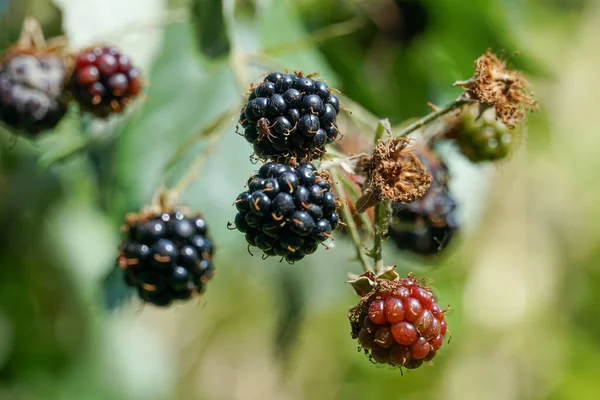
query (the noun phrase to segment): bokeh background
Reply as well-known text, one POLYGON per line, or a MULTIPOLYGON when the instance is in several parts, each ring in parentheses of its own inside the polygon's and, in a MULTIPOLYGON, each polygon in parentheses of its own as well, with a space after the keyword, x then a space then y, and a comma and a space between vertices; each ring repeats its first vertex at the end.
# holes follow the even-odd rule
POLYGON ((57 130, 32 143, 0 130, 0 399, 245 399, 597 399, 600 392, 600 273, 599 140, 595 120, 600 81, 600 3, 593 0, 109 0, 0 0, 0 47, 16 41, 24 15, 39 18, 48 37, 66 33, 73 49, 105 40, 118 45, 140 65, 148 81, 147 95, 128 115, 101 124, 73 111, 57 130), (385 262, 429 278, 441 303, 452 305, 447 318, 453 340, 440 351, 433 365, 406 372, 372 365, 352 341, 346 312, 358 299, 345 281, 347 272, 359 272, 348 240, 340 235, 332 247, 293 265, 248 256, 243 236, 225 228, 235 213, 231 204, 255 166, 247 160, 252 150, 234 131, 234 110, 239 110, 245 88, 258 74, 275 69, 315 71, 353 101, 345 104, 355 112, 346 126, 348 138, 373 135, 378 118, 389 118, 393 125, 428 112, 427 101, 443 105, 459 94, 450 83, 471 76, 473 61, 489 47, 502 54, 533 83, 542 111, 529 119, 525 142, 510 160, 496 165, 471 165, 451 145, 441 149, 451 168, 453 193, 459 201, 462 234, 442 256, 433 260, 417 259, 386 246, 385 262), (181 202, 204 212, 217 246, 215 263, 219 271, 202 299, 160 310, 131 298, 113 269, 123 215, 149 203, 159 185, 172 186, 209 142, 216 144, 198 177, 181 198, 181 202))

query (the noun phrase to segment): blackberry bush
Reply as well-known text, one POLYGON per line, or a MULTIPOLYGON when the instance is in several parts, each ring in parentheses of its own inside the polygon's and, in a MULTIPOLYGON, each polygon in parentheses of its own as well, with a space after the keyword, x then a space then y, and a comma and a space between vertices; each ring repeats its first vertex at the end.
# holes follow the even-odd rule
MULTIPOLYGON (((443 344, 447 328, 443 310, 437 302, 432 291, 411 277, 399 279, 392 268, 375 278, 373 271, 362 275, 362 280, 372 282, 373 286, 361 299, 358 305, 352 309, 349 315, 352 337, 358 340, 360 346, 373 362, 383 364, 412 369, 420 367, 424 361, 431 361, 443 344)), ((358 289, 359 294, 365 294, 358 289)))
POLYGON ((43 131, 53 129, 61 120, 67 111, 68 99, 63 93, 63 87, 65 82, 66 66, 59 54, 28 51, 23 51, 16 49, 2 61, 0 69, 0 120, 8 126, 31 136, 35 136, 43 131))
POLYGON ((399 202, 392 203, 392 217, 388 232, 389 237, 400 250, 407 250, 419 255, 428 256, 436 254, 446 247, 458 229, 458 224, 456 218, 456 205, 447 187, 448 173, 447 167, 431 148, 423 148, 416 152, 417 156, 430 172, 432 176, 432 181, 431 185, 423 197, 411 203, 404 204, 399 202))
POLYGON ((337 139, 339 132, 336 123, 336 118, 340 108, 339 100, 325 83, 304 75, 300 72, 293 74, 285 74, 274 72, 266 76, 260 84, 252 87, 247 102, 240 115, 239 122, 244 131, 243 135, 253 147, 256 156, 264 160, 284 161, 293 157, 299 161, 308 161, 321 158, 325 151, 325 145, 337 139))
POLYGON ((83 109, 100 118, 104 118, 114 113, 121 113, 129 102, 140 94, 142 86, 142 81, 139 71, 132 65, 131 60, 114 47, 93 47, 82 51, 76 56, 73 74, 70 81, 69 88, 73 96, 83 109))
POLYGON ((124 270, 127 285, 135 287, 140 298, 144 301, 159 306, 169 306, 174 300, 186 300, 203 292, 206 285, 213 275, 212 257, 213 253, 213 245, 207 234, 207 225, 201 215, 187 216, 180 211, 158 213, 144 212, 128 215, 126 223, 123 227, 126 237, 120 246, 119 267, 124 270))
POLYGON ((263 251, 265 256, 281 256, 291 263, 301 260, 304 256, 314 253, 320 244, 330 238, 331 232, 337 228, 341 220, 337 212, 338 201, 331 188, 327 175, 317 172, 315 166, 309 163, 301 163, 296 167, 270 162, 263 165, 247 182, 248 190, 240 194, 234 203, 238 211, 235 220, 235 228, 245 234, 249 246, 257 247, 263 251))

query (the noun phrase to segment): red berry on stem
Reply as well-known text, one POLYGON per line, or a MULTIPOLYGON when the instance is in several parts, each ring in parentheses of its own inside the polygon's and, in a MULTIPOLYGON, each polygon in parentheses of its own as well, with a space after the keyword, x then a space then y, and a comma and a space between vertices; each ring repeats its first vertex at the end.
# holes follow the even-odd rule
POLYGON ((362 298, 358 306, 353 308, 350 315, 353 338, 357 338, 365 352, 377 363, 387 363, 397 366, 403 366, 410 369, 421 366, 424 360, 428 361, 432 360, 444 342, 444 334, 447 330, 444 315, 431 290, 422 286, 410 277, 399 280, 386 280, 381 278, 376 281, 375 289, 362 298))

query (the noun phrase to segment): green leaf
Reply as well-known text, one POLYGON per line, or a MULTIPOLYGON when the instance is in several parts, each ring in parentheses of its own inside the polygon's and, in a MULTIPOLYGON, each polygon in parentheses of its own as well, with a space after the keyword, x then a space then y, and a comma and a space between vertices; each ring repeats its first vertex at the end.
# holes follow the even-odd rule
POLYGON ((210 58, 217 58, 225 56, 230 52, 231 48, 226 25, 223 13, 223 0, 192 0, 191 9, 192 23, 194 34, 201 52, 206 56, 210 58))

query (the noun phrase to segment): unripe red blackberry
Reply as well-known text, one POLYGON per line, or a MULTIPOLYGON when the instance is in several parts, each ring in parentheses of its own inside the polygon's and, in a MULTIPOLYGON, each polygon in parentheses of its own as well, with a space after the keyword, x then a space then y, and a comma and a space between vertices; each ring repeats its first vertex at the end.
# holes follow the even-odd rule
POLYGON ((472 162, 497 161, 507 157, 516 144, 518 137, 518 129, 510 129, 501 121, 497 119, 495 110, 491 108, 480 114, 478 108, 468 108, 459 116, 459 121, 449 136, 455 138, 458 145, 462 153, 472 162))
POLYGON ((266 160, 284 161, 293 157, 299 161, 309 161, 313 159, 320 159, 325 152, 325 145, 337 139, 339 133, 336 123, 336 118, 340 108, 339 101, 324 82, 311 79, 299 72, 295 74, 285 74, 274 72, 266 76, 260 84, 252 87, 247 102, 240 115, 239 123, 244 131, 243 135, 252 146, 257 157, 266 160))
POLYGON ((245 233, 248 245, 263 250, 265 256, 281 256, 291 263, 301 260, 305 255, 314 253, 320 244, 330 238, 332 231, 339 226, 338 200, 331 190, 327 175, 317 172, 315 166, 309 163, 301 163, 296 167, 270 162, 263 165, 256 175, 251 176, 247 183, 248 190, 240 194, 234 203, 238 211, 234 221, 235 226, 240 232, 245 233))
POLYGON ((392 217, 389 227, 388 234, 393 243, 400 249, 410 251, 416 254, 427 256, 437 254, 448 245, 458 228, 456 217, 456 204, 449 192, 447 185, 448 177, 448 171, 446 166, 433 150, 429 148, 420 148, 415 154, 432 174, 432 181, 430 186, 423 197, 413 202, 404 204, 399 202, 392 203, 392 217))
POLYGON ((357 306, 351 309, 349 316, 353 338, 358 339, 360 346, 374 363, 385 364, 412 369, 421 366, 424 361, 431 361, 442 346, 447 329, 443 311, 437 302, 432 291, 410 276, 400 279, 391 268, 385 274, 378 277, 371 271, 364 274, 352 282, 357 292, 364 295, 357 306), (373 285, 364 290, 367 281, 373 285))
POLYGON ((58 54, 39 51, 21 50, 17 48, 11 50, 1 63, 0 72, 0 121, 14 129, 33 136, 45 130, 53 129, 60 121, 67 111, 68 99, 63 93, 66 72, 66 68, 62 58, 58 54))
POLYGON ((70 81, 69 88, 73 96, 84 110, 89 112, 100 118, 104 118, 113 113, 120 113, 132 99, 141 94, 142 82, 139 70, 134 67, 130 59, 114 47, 99 47, 82 50, 76 57, 74 63, 74 70, 70 81))
POLYGON ((144 212, 128 215, 124 229, 126 236, 120 247, 120 255, 117 263, 125 272, 125 278, 128 285, 136 288, 139 296, 144 301, 159 306, 168 306, 175 300, 186 300, 203 292, 206 285, 213 275, 213 266, 212 262, 213 248, 212 241, 208 238, 206 222, 200 215, 186 216, 182 211, 164 212, 144 212))

